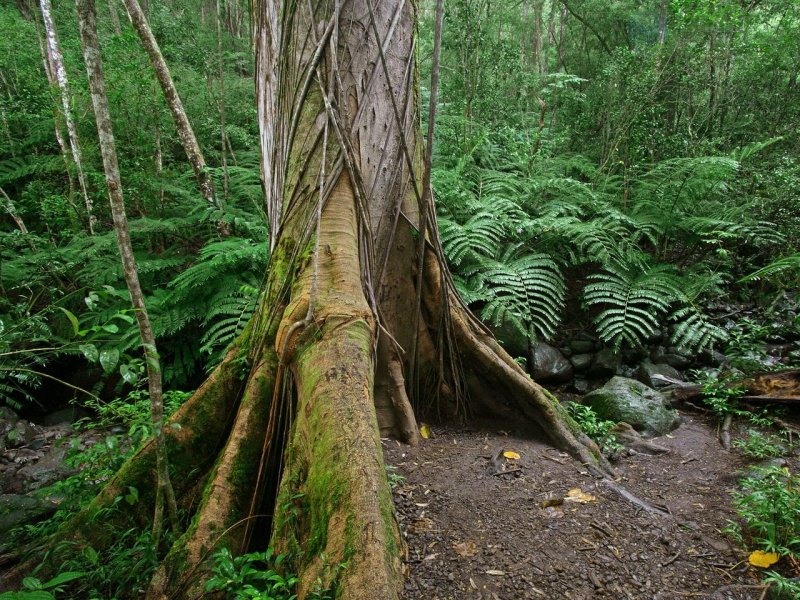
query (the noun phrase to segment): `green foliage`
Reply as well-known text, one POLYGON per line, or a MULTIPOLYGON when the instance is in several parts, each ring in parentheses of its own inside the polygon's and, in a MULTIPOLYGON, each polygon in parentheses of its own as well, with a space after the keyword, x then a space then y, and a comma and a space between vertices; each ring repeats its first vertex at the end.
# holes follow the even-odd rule
POLYGON ((16 592, 8 592, 0 593, 0 600, 55 600, 57 596, 64 593, 65 584, 75 581, 84 577, 85 573, 80 572, 64 571, 44 583, 37 578, 33 576, 26 577, 22 583, 23 590, 16 592))
POLYGON ((267 600, 293 600, 297 597, 295 590, 298 580, 294 575, 282 575, 281 566, 286 557, 282 555, 274 555, 272 549, 268 549, 264 552, 259 552, 233 557, 226 547, 213 554, 214 564, 211 577, 206 584, 205 592, 223 592, 226 598, 232 600, 258 599, 267 600))
POLYGON ((611 456, 618 454, 623 448, 616 440, 616 438, 611 431, 616 424, 615 422, 601 419, 591 407, 574 402, 569 402, 567 405, 568 412, 578 425, 580 429, 596 442, 600 447, 604 454, 611 456))
POLYGON ((751 459, 760 460, 782 456, 788 454, 793 446, 791 438, 787 435, 779 435, 764 433, 758 430, 750 429, 746 438, 734 440, 731 445, 742 450, 744 455, 751 459))
POLYGON ((739 516, 745 524, 755 544, 768 552, 773 552, 783 555, 795 555, 800 549, 800 483, 800 479, 784 468, 771 466, 764 468, 758 468, 755 475, 743 479, 741 483, 742 491, 734 493, 734 505, 739 516))
POLYGON ((742 386, 733 384, 725 377, 720 378, 711 376, 705 379, 702 383, 703 401, 715 414, 718 418, 722 419, 729 415, 737 415, 741 416, 750 414, 736 407, 738 400, 744 394, 745 390, 742 386))

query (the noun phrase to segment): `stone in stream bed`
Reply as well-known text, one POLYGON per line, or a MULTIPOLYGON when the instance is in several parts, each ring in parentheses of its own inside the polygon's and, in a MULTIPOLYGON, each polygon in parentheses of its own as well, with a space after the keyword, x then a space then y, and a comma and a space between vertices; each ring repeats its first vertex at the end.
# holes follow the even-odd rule
POLYGON ((648 436, 658 436, 669 432, 680 424, 680 418, 664 395, 638 381, 622 377, 614 377, 602 387, 584 396, 584 402, 596 411, 601 418, 630 424, 636 430, 648 436))

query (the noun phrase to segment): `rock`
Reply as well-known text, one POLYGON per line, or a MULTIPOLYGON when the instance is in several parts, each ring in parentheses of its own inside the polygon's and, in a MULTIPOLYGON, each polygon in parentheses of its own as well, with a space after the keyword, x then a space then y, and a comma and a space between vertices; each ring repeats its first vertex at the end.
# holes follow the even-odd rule
POLYGON ((585 379, 576 377, 573 382, 573 387, 576 393, 581 394, 585 394, 589 392, 590 386, 589 381, 585 379))
POLYGON ((29 462, 17 471, 16 478, 21 481, 26 492, 37 490, 67 476, 73 470, 64 463, 64 458, 66 454, 66 445, 61 446, 53 449, 38 460, 29 462))
POLYGON ((623 421, 630 424, 636 430, 646 435, 662 435, 672 430, 680 424, 680 418, 663 395, 638 381, 621 377, 614 377, 601 388, 586 395, 583 401, 593 408, 601 418, 618 422, 623 421))
POLYGON ((581 354, 574 354, 570 359, 571 364, 576 372, 584 372, 588 370, 592 363, 594 356, 590 353, 585 353, 581 354))
POLYGON ((0 534, 4 534, 13 528, 26 523, 41 519, 52 514, 57 507, 57 504, 51 501, 18 494, 5 494, 0 496, 0 534))
POLYGON ((680 372, 673 367, 667 364, 654 364, 648 360, 644 360, 640 365, 635 378, 651 388, 660 388, 668 385, 670 383, 654 376, 661 376, 680 381, 685 381, 680 372))
POLYGON ((662 347, 657 347, 651 354, 651 359, 654 364, 664 363, 676 369, 681 370, 688 368, 692 363, 692 358, 684 355, 675 347, 666 348, 662 347))
POLYGON ((47 426, 51 426, 63 424, 70 424, 75 422, 79 417, 79 409, 74 406, 53 412, 44 416, 42 423, 47 426))
POLYGON ((570 341, 569 346, 574 353, 579 354, 591 353, 594 348, 594 343, 589 340, 577 339, 570 341))
POLYGON ((594 357, 590 370, 590 374, 597 376, 609 376, 614 375, 621 364, 621 359, 620 355, 610 348, 602 348, 594 357))
POLYGON ((521 332, 515 327, 508 323, 503 323, 492 328, 495 336, 507 353, 513 357, 528 357, 529 347, 528 337, 521 332))
POLYGON ((531 374, 534 380, 548 382, 562 382, 567 381, 572 378, 573 372, 573 366, 563 355, 557 348, 540 342, 536 347, 533 352, 531 363, 531 374))
POLYGON ((28 445, 39 433, 38 428, 24 420, 19 419, 5 434, 5 441, 3 445, 8 448, 15 448, 28 445))

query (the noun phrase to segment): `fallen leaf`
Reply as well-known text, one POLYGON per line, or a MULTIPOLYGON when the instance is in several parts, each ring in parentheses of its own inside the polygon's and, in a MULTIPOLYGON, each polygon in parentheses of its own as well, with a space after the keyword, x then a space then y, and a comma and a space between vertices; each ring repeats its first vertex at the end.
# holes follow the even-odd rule
POLYGON ((471 557, 477 554, 477 547, 475 543, 471 541, 466 541, 452 545, 456 553, 457 554, 462 557, 471 557))
POLYGON ((512 451, 508 450, 503 452, 503 456, 508 459, 515 460, 519 460, 521 457, 519 453, 512 451))
POLYGON ((488 570, 487 569, 486 574, 493 576, 504 576, 506 572, 499 570, 488 570))
POLYGON ((748 560, 751 565, 761 568, 767 568, 778 562, 779 558, 780 558, 778 554, 769 552, 765 552, 761 550, 756 550, 749 555, 748 560))
POLYGON ((418 533, 431 530, 434 524, 432 520, 428 518, 423 517, 412 522, 408 525, 408 533, 418 533))
POLYGON ((564 501, 576 502, 581 503, 587 503, 592 502, 596 500, 595 496, 584 492, 579 488, 576 487, 569 490, 564 498, 564 501))
POLYGON ((431 434, 431 432, 430 428, 427 424, 423 423, 421 423, 419 429, 420 434, 423 439, 429 439, 431 434))

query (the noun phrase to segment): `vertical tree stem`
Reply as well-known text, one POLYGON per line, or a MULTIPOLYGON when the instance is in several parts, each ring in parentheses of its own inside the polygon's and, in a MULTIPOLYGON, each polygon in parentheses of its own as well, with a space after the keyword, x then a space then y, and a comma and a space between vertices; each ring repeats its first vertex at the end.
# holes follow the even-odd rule
MULTIPOLYGON (((164 500, 173 528, 177 528, 177 508, 169 476, 166 448, 163 428, 164 424, 161 369, 155 341, 139 280, 129 232, 110 114, 104 81, 99 45, 96 32, 94 0, 76 0, 81 41, 95 116, 101 152, 109 195, 112 216, 126 282, 134 309, 146 360, 151 412, 157 451, 157 477, 158 495, 164 500)), ((160 515, 164 508, 157 503, 154 524, 154 540, 160 535, 160 515)))

